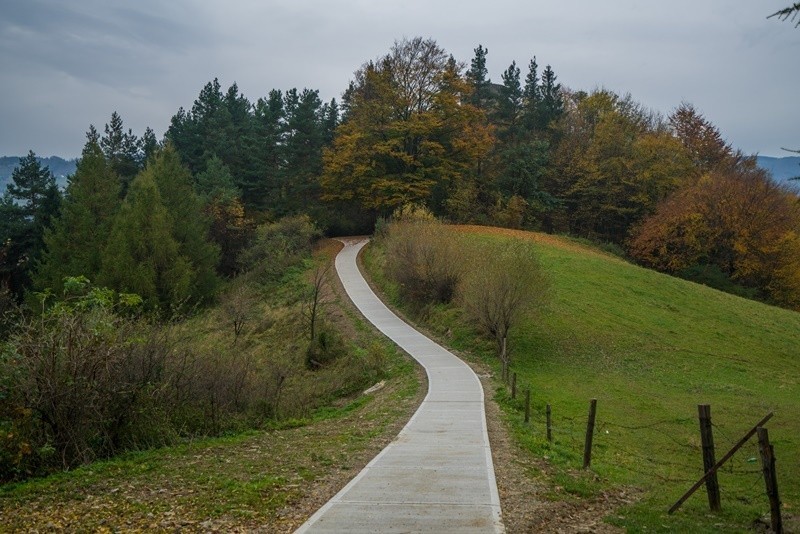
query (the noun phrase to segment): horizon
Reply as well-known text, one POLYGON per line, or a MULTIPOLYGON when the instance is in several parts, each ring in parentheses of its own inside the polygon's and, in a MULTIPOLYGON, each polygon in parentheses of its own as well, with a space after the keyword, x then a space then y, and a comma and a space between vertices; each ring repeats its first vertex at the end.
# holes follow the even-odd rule
POLYGON ((79 155, 90 123, 101 129, 116 110, 137 136, 149 125, 160 139, 180 107, 190 108, 203 85, 217 76, 224 88, 236 82, 241 92, 253 102, 271 89, 309 88, 319 90, 322 101, 339 98, 360 65, 387 52, 395 40, 418 35, 432 38, 459 60, 468 64, 479 43, 488 49, 489 77, 496 82, 513 59, 523 70, 534 55, 541 66, 551 65, 562 85, 578 91, 604 87, 620 94, 630 93, 635 101, 666 116, 684 101, 692 103, 734 147, 746 153, 784 158, 781 147, 800 148, 796 125, 786 108, 793 102, 800 75, 792 66, 800 32, 793 24, 766 17, 785 6, 785 0, 758 3, 742 0, 713 0, 700 4, 686 0, 654 5, 624 0, 606 6, 583 1, 577 7, 516 0, 501 0, 490 9, 476 1, 441 0, 434 3, 413 0, 403 5, 365 4, 357 0, 342 0, 328 10, 309 0, 287 5, 274 1, 241 0, 221 6, 213 2, 179 0, 167 6, 148 0, 126 8, 84 0, 65 4, 51 0, 32 0, 9 5, 0 24, 0 65, 5 83, 0 86, 0 121, 14 127, 0 131, 0 153, 79 155))

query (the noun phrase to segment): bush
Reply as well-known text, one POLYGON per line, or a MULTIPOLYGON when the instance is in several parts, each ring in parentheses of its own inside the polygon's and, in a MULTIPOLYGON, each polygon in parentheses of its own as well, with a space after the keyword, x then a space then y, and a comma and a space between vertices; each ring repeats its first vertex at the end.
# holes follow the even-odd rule
POLYGON ((283 218, 273 223, 259 225, 256 230, 254 239, 251 245, 243 251, 240 257, 240 264, 244 270, 253 270, 265 274, 274 279, 278 277, 289 267, 308 255, 314 242, 321 237, 321 233, 307 215, 300 215, 283 218))
POLYGON ((420 305, 452 301, 461 275, 460 249, 456 234, 446 226, 439 222, 424 208, 410 206, 405 207, 395 214, 387 229, 385 242, 386 246, 388 275, 399 285, 401 295, 413 304, 420 305))
POLYGON ((542 307, 547 301, 549 290, 548 278, 542 269, 532 245, 521 241, 511 241, 497 242, 492 241, 482 244, 471 249, 469 258, 466 262, 470 267, 464 274, 462 283, 459 288, 459 300, 466 313, 496 342, 498 354, 503 358, 507 358, 505 341, 511 328, 517 323, 523 314, 542 307))

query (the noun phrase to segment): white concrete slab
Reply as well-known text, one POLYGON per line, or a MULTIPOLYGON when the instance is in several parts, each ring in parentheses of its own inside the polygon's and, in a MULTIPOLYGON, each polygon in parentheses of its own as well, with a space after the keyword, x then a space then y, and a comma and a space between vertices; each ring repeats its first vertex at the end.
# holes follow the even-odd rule
POLYGON ((369 321, 418 361, 426 370, 429 380, 429 394, 401 433, 346 486, 298 529, 297 533, 380 533, 420 532, 497 533, 504 532, 485 419, 483 390, 477 377, 464 362, 402 321, 377 298, 359 272, 355 259, 367 240, 347 241, 336 259, 336 269, 351 300, 369 321))

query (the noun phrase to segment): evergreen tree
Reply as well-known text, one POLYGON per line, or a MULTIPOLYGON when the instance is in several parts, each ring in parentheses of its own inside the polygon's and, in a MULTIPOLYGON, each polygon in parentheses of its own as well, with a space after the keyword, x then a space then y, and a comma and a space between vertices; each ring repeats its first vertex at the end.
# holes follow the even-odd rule
POLYGON ((542 75, 541 86, 541 101, 539 107, 539 124, 541 129, 547 128, 551 122, 557 119, 563 114, 564 108, 563 97, 561 93, 561 85, 556 82, 556 76, 550 65, 547 65, 542 75))
POLYGON ((335 98, 328 103, 323 104, 320 113, 322 124, 322 141, 325 146, 329 146, 332 142, 335 135, 336 128, 339 124, 339 107, 335 98))
POLYGON ((471 99, 472 104, 479 108, 486 109, 490 98, 489 88, 492 82, 488 77, 488 70, 486 64, 486 58, 489 50, 480 45, 474 49, 475 55, 471 61, 471 68, 466 72, 466 77, 473 89, 473 93, 471 99))
POLYGON ((7 191, 0 199, 0 299, 7 290, 17 298, 21 297, 26 284, 25 269, 28 264, 28 242, 27 237, 30 223, 25 217, 22 208, 16 204, 7 191))
MULTIPOLYGON (((173 116, 166 137, 171 142, 193 174, 203 172, 205 163, 215 154, 226 162, 227 146, 238 141, 234 138, 229 138, 233 130, 231 116, 224 99, 218 79, 215 78, 212 82, 208 82, 200 92, 190 111, 180 108, 177 114, 173 116)), ((236 176, 236 170, 232 168, 232 172, 236 176)))
POLYGON ((64 277, 83 275, 94 281, 101 270, 101 255, 110 234, 112 219, 120 203, 120 182, 106 159, 98 141, 97 132, 91 128, 75 173, 69 180, 60 216, 54 221, 52 229, 44 233, 45 251, 34 278, 34 286, 40 289, 49 287, 60 293, 64 277))
POLYGON ((140 139, 140 157, 139 166, 143 169, 151 157, 155 154, 159 147, 159 144, 153 131, 150 127, 147 127, 144 133, 140 139))
POLYGON ((139 147, 139 141, 130 129, 126 132, 124 131, 123 120, 116 111, 112 113, 110 122, 105 125, 104 135, 100 140, 100 145, 113 170, 121 180, 121 194, 124 196, 128 186, 140 169, 140 163, 141 159, 139 147))
POLYGON ((197 190, 203 203, 203 210, 211 222, 209 236, 220 248, 221 253, 218 269, 221 275, 230 276, 235 275, 237 268, 237 259, 246 242, 250 226, 244 215, 244 209, 240 199, 240 193, 235 184, 227 166, 218 158, 214 157, 207 163, 205 171, 197 176, 197 190))
MULTIPOLYGON (((239 187, 255 178, 259 178, 254 153, 256 142, 254 135, 254 124, 252 112, 253 107, 249 100, 240 93, 237 84, 233 83, 226 92, 223 100, 225 113, 221 113, 219 118, 225 141, 221 146, 209 148, 204 155, 207 160, 215 155, 219 156, 231 170, 233 176, 239 187)), ((256 203, 261 202, 261 199, 251 198, 256 203)))
POLYGON ((256 143, 254 154, 257 164, 258 173, 252 180, 242 184, 243 200, 246 205, 264 208, 277 208, 280 198, 284 158, 283 143, 285 128, 285 119, 284 100, 282 92, 278 90, 271 90, 267 98, 260 98, 257 102, 255 108, 255 121, 256 143))
POLYGON ((535 55, 529 63, 529 70, 526 76, 523 96, 524 104, 524 121, 528 130, 532 130, 536 129, 539 123, 538 116, 538 112, 541 100, 541 89, 539 85, 538 67, 535 55))
POLYGON ((519 135, 519 118, 522 112, 523 92, 520 82, 520 70, 514 61, 502 75, 503 85, 496 115, 502 128, 500 135, 501 139, 515 140, 519 135))
POLYGON ((55 179, 48 167, 42 167, 33 151, 29 151, 28 155, 20 160, 18 166, 12 171, 11 182, 7 187, 7 194, 20 205, 26 218, 32 221, 43 216, 42 212, 46 205, 47 199, 51 194, 51 190, 56 188, 55 179))
POLYGON ((197 301, 211 297, 215 291, 218 281, 215 271, 219 256, 219 249, 207 240, 210 222, 202 212, 202 204, 194 190, 192 183, 192 176, 186 167, 182 165, 179 155, 171 145, 167 144, 151 161, 142 174, 150 175, 158 188, 160 198, 166 210, 170 235, 178 243, 178 253, 189 262, 192 271, 188 290, 191 297, 197 301))
POLYGON ((20 160, 19 164, 14 170, 0 206, 0 242, 4 251, 4 256, 1 276, 4 285, 19 298, 30 283, 30 270, 40 256, 44 248, 43 237, 45 230, 50 227, 52 219, 58 215, 61 197, 53 176, 47 167, 41 166, 32 150, 28 155, 20 160))
POLYGON ((322 112, 322 103, 316 90, 305 89, 299 94, 295 88, 286 93, 285 102, 286 118, 286 135, 284 152, 285 166, 279 211, 282 215, 299 212, 318 202, 320 192, 318 179, 322 171, 322 150, 324 143, 324 116, 322 112))
POLYGON ((193 275, 190 261, 179 252, 179 245, 170 233, 171 222, 154 179, 153 171, 144 170, 132 183, 124 202, 114 218, 109 241, 103 252, 99 284, 123 292, 135 293, 141 296, 150 308, 166 309, 183 303, 192 296, 192 281, 193 275))

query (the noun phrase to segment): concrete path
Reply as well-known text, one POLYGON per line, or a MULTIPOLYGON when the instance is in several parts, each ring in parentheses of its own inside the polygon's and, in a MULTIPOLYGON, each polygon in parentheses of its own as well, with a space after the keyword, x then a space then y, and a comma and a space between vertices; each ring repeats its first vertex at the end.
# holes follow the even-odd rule
POLYGON ((370 322, 423 365, 428 375, 429 391, 421 406, 395 440, 382 451, 346 486, 298 529, 296 533, 373 533, 445 532, 474 533, 503 532, 499 499, 486 427, 483 390, 478 378, 464 362, 402 321, 377 298, 361 275, 356 264, 357 254, 367 242, 350 240, 336 258, 336 269, 350 298, 370 322))

